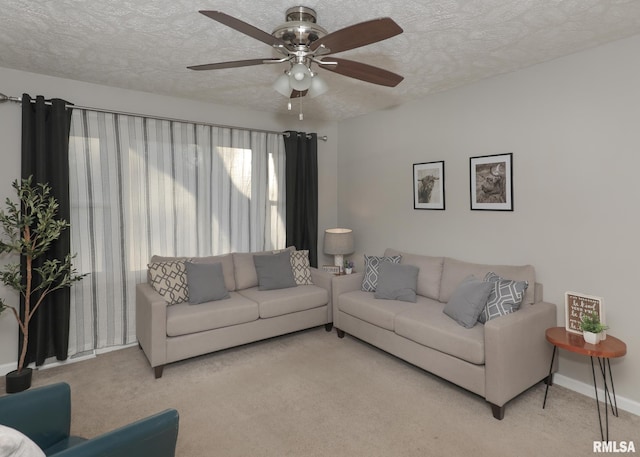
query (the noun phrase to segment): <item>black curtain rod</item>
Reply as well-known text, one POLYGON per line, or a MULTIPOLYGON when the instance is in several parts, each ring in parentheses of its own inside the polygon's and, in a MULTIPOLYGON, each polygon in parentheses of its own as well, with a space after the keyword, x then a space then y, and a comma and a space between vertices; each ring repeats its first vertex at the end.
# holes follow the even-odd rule
MULTIPOLYGON (((288 137, 290 133, 286 132, 273 131, 267 130, 225 125, 194 121, 182 119, 149 115, 113 110, 69 104, 65 107, 72 108, 81 109, 105 113, 131 116, 152 118, 160 120, 178 122, 183 122, 221 128, 225 128, 266 133, 281 134, 288 137)), ((8 101, 16 103, 22 103, 22 97, 10 96, 0 93, 0 103, 8 101)), ((323 136, 318 136, 318 139, 326 142, 329 138, 325 135, 323 136)), ((45 104, 51 104, 50 100, 46 100, 45 104)), ((307 135, 308 139, 311 135, 307 135)))

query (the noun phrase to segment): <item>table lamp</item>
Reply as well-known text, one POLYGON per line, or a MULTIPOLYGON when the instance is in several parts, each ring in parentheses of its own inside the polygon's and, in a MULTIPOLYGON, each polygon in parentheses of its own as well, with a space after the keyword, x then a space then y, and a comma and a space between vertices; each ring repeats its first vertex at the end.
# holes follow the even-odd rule
POLYGON ((345 254, 350 254, 354 252, 354 241, 352 229, 339 228, 325 229, 324 240, 324 253, 334 255, 334 265, 339 266, 342 271, 345 254))

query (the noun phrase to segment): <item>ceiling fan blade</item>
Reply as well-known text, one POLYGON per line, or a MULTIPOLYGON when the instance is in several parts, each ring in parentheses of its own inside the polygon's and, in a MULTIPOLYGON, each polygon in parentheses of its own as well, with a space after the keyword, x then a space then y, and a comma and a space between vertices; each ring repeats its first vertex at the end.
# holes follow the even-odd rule
POLYGON ((329 59, 338 65, 322 65, 321 68, 349 77, 376 84, 391 87, 397 86, 404 78, 404 77, 381 68, 362 63, 345 59, 333 58, 329 59))
POLYGON ((322 45, 329 50, 328 55, 353 49, 387 39, 404 32, 402 28, 390 18, 386 17, 358 23, 328 34, 311 43, 310 49, 314 51, 322 45))
POLYGON ((225 25, 249 36, 272 46, 277 47, 284 47, 286 43, 280 39, 247 23, 219 11, 201 10, 200 13, 208 17, 225 25))
POLYGON ((200 71, 201 70, 211 70, 231 68, 250 66, 258 65, 268 63, 277 63, 281 62, 281 59, 266 58, 262 59, 253 59, 236 61, 232 61, 199 65, 191 66, 187 66, 188 69, 200 71))

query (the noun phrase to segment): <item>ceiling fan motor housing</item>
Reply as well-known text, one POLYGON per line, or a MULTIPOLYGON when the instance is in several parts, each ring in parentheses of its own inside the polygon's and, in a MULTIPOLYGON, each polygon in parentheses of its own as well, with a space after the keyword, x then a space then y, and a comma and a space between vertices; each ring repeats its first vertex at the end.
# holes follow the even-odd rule
POLYGON ((308 46, 313 42, 328 34, 325 29, 316 24, 317 13, 313 9, 302 6, 296 6, 288 9, 285 14, 286 22, 275 29, 272 33, 273 36, 278 38, 295 48, 308 46))

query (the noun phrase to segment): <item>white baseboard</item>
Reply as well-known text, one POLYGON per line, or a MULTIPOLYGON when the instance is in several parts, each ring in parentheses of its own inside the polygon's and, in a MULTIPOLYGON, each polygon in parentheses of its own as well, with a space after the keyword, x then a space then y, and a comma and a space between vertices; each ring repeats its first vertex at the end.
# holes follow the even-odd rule
MULTIPOLYGON (((591 398, 595 400, 595 393, 593 385, 581 382, 557 373, 555 373, 553 377, 553 383, 579 393, 591 398)), ((640 403, 618 395, 616 395, 616 400, 618 408, 639 416, 640 416, 640 403)), ((604 391, 599 388, 598 391, 598 396, 601 401, 604 397, 604 391)))

